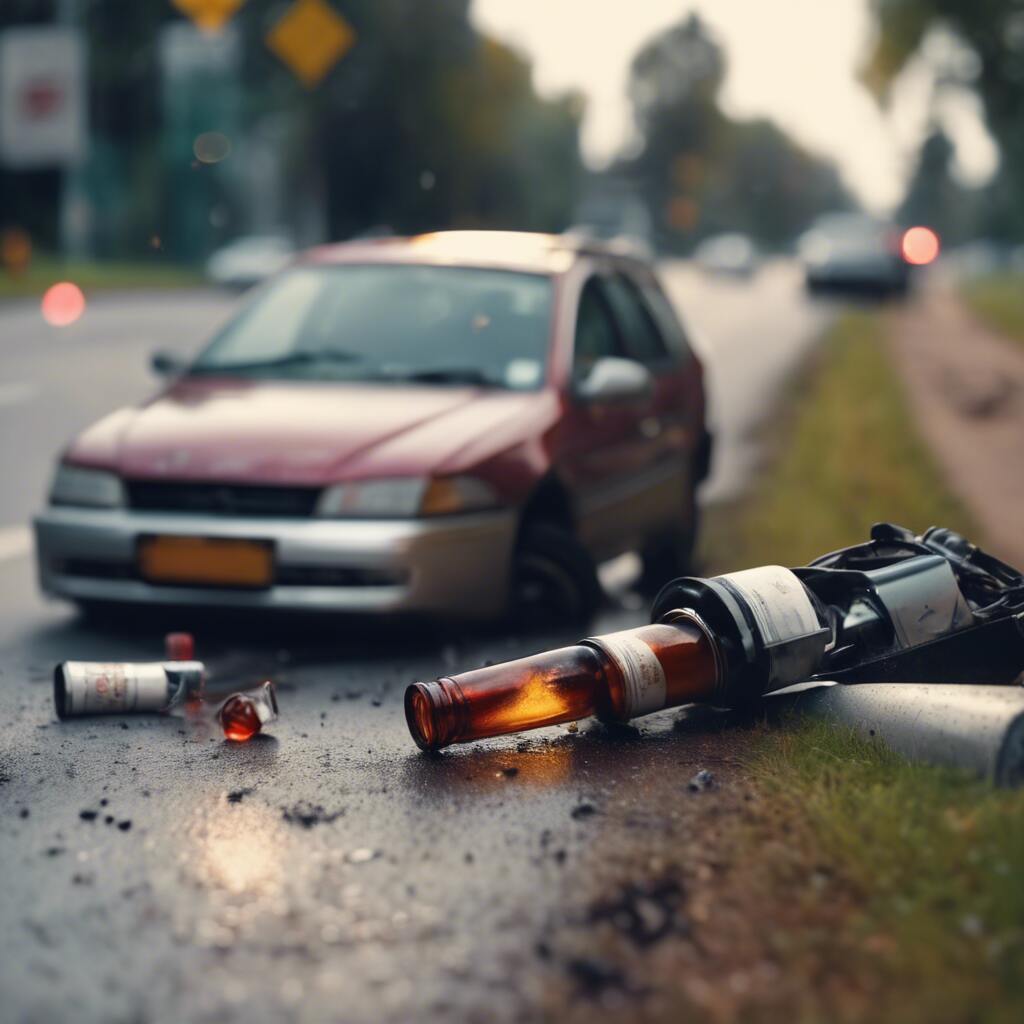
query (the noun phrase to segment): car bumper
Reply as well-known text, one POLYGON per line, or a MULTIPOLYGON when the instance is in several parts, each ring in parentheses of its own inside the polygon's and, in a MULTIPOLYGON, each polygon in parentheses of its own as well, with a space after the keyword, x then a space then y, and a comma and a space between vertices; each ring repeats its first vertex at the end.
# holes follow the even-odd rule
POLYGON ((74 600, 302 611, 399 612, 434 613, 485 618, 500 614, 505 605, 516 526, 516 515, 510 510, 428 520, 229 519, 212 516, 79 508, 49 507, 34 520, 39 581, 45 594, 74 600), (270 586, 257 589, 150 583, 139 577, 136 549, 142 535, 270 541, 274 549, 274 579, 270 586))

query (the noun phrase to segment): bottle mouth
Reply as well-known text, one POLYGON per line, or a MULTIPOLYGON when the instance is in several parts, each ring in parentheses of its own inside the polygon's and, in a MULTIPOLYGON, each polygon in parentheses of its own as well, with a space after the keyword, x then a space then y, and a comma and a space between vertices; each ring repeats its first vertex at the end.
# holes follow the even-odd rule
POLYGON ((411 736, 421 750, 436 751, 456 740, 455 703, 450 688, 450 680, 435 680, 430 682, 415 682, 409 685, 405 693, 404 703, 406 719, 411 736))

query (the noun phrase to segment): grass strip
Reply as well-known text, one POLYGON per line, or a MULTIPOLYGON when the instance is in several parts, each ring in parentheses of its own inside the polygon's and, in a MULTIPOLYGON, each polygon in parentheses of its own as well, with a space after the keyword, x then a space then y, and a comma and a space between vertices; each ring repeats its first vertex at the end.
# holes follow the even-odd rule
MULTIPOLYGON (((765 730, 750 753, 749 769, 761 798, 726 830, 722 845, 735 851, 724 888, 733 899, 757 907, 757 919, 773 923, 764 933, 765 955, 788 973, 789 988, 801 995, 769 1010, 764 1004, 747 1006, 750 1020, 789 1019, 930 1024, 968 1020, 996 1024, 1024 1019, 1024 885, 1018 872, 1024 860, 1024 793, 997 790, 960 772, 904 760, 880 744, 863 741, 846 730, 820 723, 795 723, 789 728, 765 730)), ((791 390, 793 412, 776 430, 775 454, 749 498, 732 508, 709 514, 705 555, 713 571, 767 563, 798 564, 819 553, 864 539, 871 522, 885 518, 918 530, 937 523, 975 534, 965 510, 947 491, 931 457, 918 438, 883 346, 884 319, 866 312, 850 312, 836 322, 818 360, 791 390)))
POLYGON ((156 262, 60 262, 47 257, 36 257, 24 273, 16 275, 0 272, 0 299, 39 296, 51 285, 60 281, 73 281, 86 292, 119 289, 176 288, 194 286, 202 283, 202 275, 194 269, 156 262))
POLYGON ((781 417, 770 440, 766 471, 747 497, 731 507, 708 510, 701 550, 703 564, 716 573, 762 564, 800 565, 825 552, 867 539, 872 522, 887 520, 920 531, 931 525, 944 525, 973 536, 977 533, 962 505, 948 491, 932 458, 917 436, 899 382, 882 345, 883 321, 879 315, 858 311, 842 314, 831 330, 819 358, 792 386, 781 417))
MULTIPOLYGON (((970 1021, 1006 1024, 1024 1019, 1024 887, 1018 871, 1024 857, 1024 792, 999 791, 960 772, 906 761, 879 744, 867 742, 842 729, 815 722, 769 733, 751 761, 764 801, 754 825, 745 824, 743 846, 755 873, 750 883, 780 906, 761 908, 783 920, 795 901, 808 921, 828 920, 828 931, 818 933, 817 970, 829 965, 847 981, 829 993, 807 978, 809 1001, 821 1019, 889 1021, 904 1024, 970 1021), (780 828, 785 835, 784 847, 775 846, 780 828)), ((776 955, 801 948, 801 929, 779 930, 771 937, 776 955)))

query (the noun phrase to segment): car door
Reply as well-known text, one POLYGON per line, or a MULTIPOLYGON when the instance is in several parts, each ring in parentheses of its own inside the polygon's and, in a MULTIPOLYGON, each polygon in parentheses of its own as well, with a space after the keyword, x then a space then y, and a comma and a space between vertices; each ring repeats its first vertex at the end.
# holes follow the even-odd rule
POLYGON ((605 357, 629 358, 620 324, 612 310, 604 274, 594 272, 583 284, 578 301, 574 335, 573 359, 567 404, 561 468, 574 493, 580 539, 596 558, 609 557, 635 546, 646 532, 645 511, 637 506, 635 499, 650 458, 650 440, 644 436, 642 424, 649 418, 651 398, 647 396, 633 399, 589 400, 582 398, 577 389, 598 360, 605 357))
POLYGON ((688 509, 686 503, 694 486, 692 450, 693 446, 687 404, 688 381, 678 352, 670 348, 637 278, 627 267, 617 267, 605 277, 606 292, 628 356, 643 364, 654 378, 651 399, 637 423, 638 433, 633 517, 636 527, 649 534, 669 525, 688 509))

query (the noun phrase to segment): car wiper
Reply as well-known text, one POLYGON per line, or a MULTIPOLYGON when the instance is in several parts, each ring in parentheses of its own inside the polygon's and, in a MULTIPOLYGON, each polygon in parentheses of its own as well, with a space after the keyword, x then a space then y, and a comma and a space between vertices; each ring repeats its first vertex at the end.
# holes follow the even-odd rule
POLYGON ((477 368, 467 367, 460 368, 443 368, 404 372, 399 374, 389 375, 389 379, 403 381, 431 383, 462 383, 488 387, 498 387, 502 386, 477 368))
POLYGON ((323 349, 314 351, 298 351, 273 359, 220 363, 195 364, 190 368, 189 373, 228 373, 267 370, 326 363, 348 363, 362 360, 364 358, 361 354, 339 349, 323 349))

